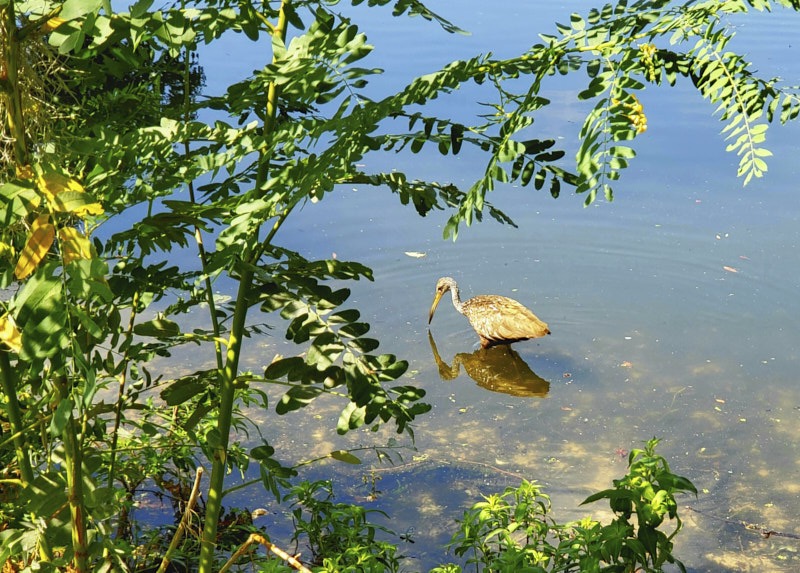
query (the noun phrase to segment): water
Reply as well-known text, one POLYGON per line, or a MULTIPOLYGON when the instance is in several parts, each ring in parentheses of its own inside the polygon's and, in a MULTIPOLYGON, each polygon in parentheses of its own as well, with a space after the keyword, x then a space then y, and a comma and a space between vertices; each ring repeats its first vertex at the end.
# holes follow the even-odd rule
MULTIPOLYGON (((693 571, 797 571, 800 543, 781 536, 764 537, 728 520, 761 524, 777 532, 800 533, 795 517, 800 511, 800 390, 798 386, 800 202, 796 200, 798 126, 771 127, 767 146, 775 153, 768 176, 744 188, 735 176, 738 157, 726 153, 711 107, 685 83, 674 89, 646 89, 641 96, 650 130, 635 142, 639 156, 616 186, 616 201, 582 208, 583 198, 566 194, 558 200, 531 189, 501 187, 488 198, 515 219, 518 229, 489 222, 463 229, 456 243, 441 240, 446 214, 434 213, 423 219, 384 190, 343 187, 320 203, 308 206, 283 228, 278 241, 309 256, 358 260, 374 268, 375 282, 354 283, 352 302, 370 323, 382 349, 410 360, 408 381, 426 389, 433 411, 415 424, 416 452, 406 451, 400 467, 379 466, 366 454, 360 468, 335 466, 340 499, 368 499, 362 476, 376 476, 379 494, 371 506, 389 512, 395 531, 412 534, 416 543, 403 546, 410 570, 423 570, 447 559, 440 547, 454 531, 452 520, 481 495, 499 491, 523 477, 543 483, 553 498, 555 516, 560 522, 590 514, 608 518, 603 506, 577 507, 587 494, 607 487, 625 471, 626 451, 657 435, 674 472, 690 477, 701 492, 698 499, 680 499, 686 530, 677 540, 676 554, 693 571), (465 295, 493 293, 516 297, 549 323, 553 336, 513 346, 523 381, 489 389, 480 379, 504 377, 496 371, 451 376, 454 356, 464 363, 474 358, 478 340, 465 320, 443 299, 429 331, 448 375, 443 379, 429 340, 427 314, 438 276, 455 276, 465 295)), ((517 54, 573 11, 586 12, 589 2, 519 3, 469 3, 432 2, 431 7, 474 33, 471 37, 447 36, 427 22, 383 17, 364 25, 387 76, 375 83, 376 97, 450 60, 492 50, 498 56, 517 54)), ((342 438, 332 432, 341 404, 321 400, 310 409, 278 420, 273 413, 253 412, 269 439, 303 458, 388 439, 392 433, 355 432, 342 438)), ((731 19, 740 36, 731 48, 745 51, 763 76, 780 75, 795 83, 800 73, 793 33, 800 21, 795 13, 731 19)), ((434 153, 368 157, 369 168, 393 166, 418 176, 467 184, 479 175, 474 157, 444 158, 434 153)), ((584 107, 573 102, 578 83, 569 79, 553 81, 548 95, 558 104, 536 124, 544 133, 574 147, 584 107)), ((228 55, 240 52, 241 74, 263 65, 264 55, 252 50, 237 52, 237 38, 204 61, 207 77, 225 81, 236 72, 228 55)), ((264 338, 247 360, 258 368, 288 348, 278 335, 264 338)), ((475 108, 472 88, 446 99, 455 115, 475 108)), ((280 512, 266 525, 276 532, 287 523, 280 512)), ((319 477, 328 470, 311 469, 309 475, 319 477)), ((357 18, 376 18, 359 9, 357 18)))

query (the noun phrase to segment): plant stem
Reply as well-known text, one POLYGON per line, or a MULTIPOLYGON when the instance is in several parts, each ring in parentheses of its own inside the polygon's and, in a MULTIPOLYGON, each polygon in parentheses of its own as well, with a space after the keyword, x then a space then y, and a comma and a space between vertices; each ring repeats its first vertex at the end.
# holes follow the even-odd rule
MULTIPOLYGON (((217 368, 222 371, 223 365, 222 345, 219 341, 221 333, 213 292, 211 278, 208 273, 208 257, 203 240, 202 234, 199 226, 195 225, 194 234, 204 280, 206 301, 214 335, 215 354, 217 362, 217 368)), ((191 88, 190 74, 191 70, 191 51, 187 48, 185 56, 183 81, 184 97, 184 122, 188 124, 190 120, 191 88)), ((187 185, 189 195, 191 203, 196 204, 194 182, 190 180, 187 185)), ((188 158, 192 152, 188 139, 184 142, 184 155, 188 158)))
POLYGON ((213 565, 213 558, 217 534, 217 527, 220 514, 228 445, 235 394, 235 381, 249 302, 248 295, 254 272, 245 269, 240 278, 239 287, 229 341, 225 367, 221 373, 220 396, 217 425, 217 443, 213 444, 212 469, 206 507, 206 513, 201 542, 201 548, 199 573, 211 573, 213 565))
POLYGON ((114 425, 111 437, 110 457, 108 475, 107 486, 112 489, 116 475, 116 463, 119 434, 125 395, 125 388, 127 376, 129 358, 128 353, 130 346, 130 342, 133 336, 133 329, 137 312, 137 307, 139 303, 139 293, 137 292, 133 295, 131 307, 131 312, 126 334, 129 343, 126 347, 124 355, 121 360, 123 368, 119 376, 118 397, 115 405, 114 418, 114 425))
MULTIPOLYGON (((68 499, 70 508, 73 552, 73 568, 78 573, 89 573, 86 522, 86 513, 84 501, 82 462, 82 449, 78 435, 77 423, 71 410, 62 434, 66 471, 68 499)), ((59 403, 65 400, 71 400, 68 390, 69 381, 64 375, 56 381, 59 403)))
POLYGON ((32 484, 34 477, 30 460, 26 452, 23 429, 22 417, 16 393, 16 382, 13 369, 10 362, 7 351, 0 350, 0 378, 2 382, 2 389, 6 398, 4 402, 11 429, 18 464, 21 477, 25 484, 32 484))
POLYGON ((20 60, 19 55, 19 43, 14 0, 10 0, 0 8, 0 25, 3 29, 0 34, 4 45, 0 48, 0 52, 3 56, 2 68, 5 72, 5 78, 0 82, 7 108, 6 122, 13 140, 14 157, 17 167, 27 165, 29 161, 22 107, 22 99, 20 90, 18 73, 20 60))
MULTIPOLYGON (((250 292, 254 276, 253 265, 256 265, 263 251, 290 210, 286 209, 278 219, 266 240, 253 247, 244 259, 247 263, 242 268, 228 343, 224 369, 220 373, 220 404, 218 410, 216 443, 213 445, 212 466, 201 545, 199 565, 199 573, 212 573, 214 553, 223 494, 227 454, 235 396, 235 384, 250 301, 250 292)), ((272 83, 268 88, 264 132, 268 134, 272 130, 277 109, 278 88, 272 83)), ((269 172, 270 152, 266 150, 261 153, 256 181, 256 188, 261 189, 265 183, 269 172)), ((286 8, 291 0, 282 0, 277 25, 270 32, 285 42, 287 20, 286 8)), ((258 228, 252 236, 258 238, 258 228)))

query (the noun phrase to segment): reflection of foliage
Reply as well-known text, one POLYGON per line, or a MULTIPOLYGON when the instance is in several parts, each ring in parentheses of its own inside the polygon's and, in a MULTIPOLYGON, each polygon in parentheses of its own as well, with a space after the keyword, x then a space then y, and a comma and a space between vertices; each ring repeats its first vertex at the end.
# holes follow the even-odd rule
MULTIPOLYGON (((524 481, 518 488, 509 488, 502 494, 489 496, 466 512, 460 526, 450 545, 456 556, 467 556, 467 564, 475 564, 476 570, 513 571, 594 571, 623 572, 630 571, 661 572, 666 563, 675 564, 685 572, 683 564, 674 557, 672 539, 682 528, 675 499, 676 494, 688 492, 697 493, 693 484, 687 479, 672 473, 665 459, 654 452, 658 439, 649 440, 644 449, 633 450, 629 455, 628 474, 614 483, 614 488, 596 493, 586 499, 584 504, 607 498, 616 517, 611 523, 604 525, 589 518, 562 525, 553 521, 549 498, 536 483, 524 481), (660 530, 665 518, 676 521, 670 536, 660 530)), ((461 571, 453 565, 434 569, 435 573, 461 571)))

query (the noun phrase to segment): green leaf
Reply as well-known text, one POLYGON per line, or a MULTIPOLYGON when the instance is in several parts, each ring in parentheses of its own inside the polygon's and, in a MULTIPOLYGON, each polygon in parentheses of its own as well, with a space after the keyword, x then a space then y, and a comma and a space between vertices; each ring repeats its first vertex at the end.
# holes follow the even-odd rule
POLYGON ((610 498, 611 496, 616 490, 610 489, 606 489, 608 490, 603 490, 595 493, 591 495, 581 502, 580 505, 584 505, 590 503, 606 498, 610 498))
POLYGON ((366 420, 366 406, 358 406, 355 402, 350 402, 341 413, 337 425, 337 433, 344 434, 351 430, 362 426, 366 420))
POLYGON ((361 352, 366 354, 378 348, 380 344, 378 340, 366 337, 363 337, 352 340, 350 344, 361 352))
POLYGON ((73 20, 91 12, 97 12, 103 4, 102 0, 66 0, 63 4, 58 16, 65 20, 73 20))
POLYGON ((250 454, 252 458, 260 462, 270 459, 274 456, 275 450, 273 447, 266 444, 258 446, 251 449, 250 454))
POLYGON ((287 376, 293 372, 304 371, 306 368, 306 364, 302 357, 296 356, 287 358, 280 359, 273 362, 265 369, 264 376, 267 380, 278 380, 287 376))
POLYGON ((360 312, 355 309, 347 309, 333 313, 328 316, 328 323, 333 324, 348 323, 357 321, 360 317, 360 312))
POLYGON ((652 556, 656 556, 659 537, 659 532, 648 525, 640 524, 637 534, 637 538, 643 545, 648 554, 652 556))
POLYGON ((78 317, 79 322, 89 335, 97 341, 102 339, 104 336, 104 331, 92 318, 92 317, 79 306, 73 306, 71 309, 73 314, 78 317))
POLYGON ((42 313, 49 314, 61 305, 61 282, 58 277, 51 275, 52 267, 45 266, 39 268, 35 274, 28 280, 15 301, 15 305, 18 309, 16 318, 17 324, 27 326, 34 316, 42 313))
POLYGON ((570 15, 570 23, 573 29, 577 31, 583 31, 585 28, 585 22, 581 16, 575 12, 570 15))
POLYGON ((221 447, 222 441, 221 434, 217 428, 212 428, 208 430, 205 436, 206 442, 209 448, 214 449, 221 447))
POLYGON ((70 398, 64 398, 59 403, 53 415, 49 428, 49 433, 55 437, 60 436, 64 430, 71 417, 74 404, 70 398))
MULTIPOLYGON (((308 351, 306 362, 313 365, 319 370, 323 370, 329 367, 340 355, 344 350, 344 346, 332 332, 326 332, 316 337, 308 351)), ((353 327, 349 325, 343 328, 353 327)))
POLYGON ((316 386, 303 385, 294 386, 287 392, 286 392, 276 406, 276 412, 280 415, 305 407, 324 391, 323 389, 316 386))
POLYGON ((330 453, 330 457, 336 460, 355 465, 359 465, 362 463, 360 459, 351 453, 345 450, 338 450, 330 453))
POLYGON ((209 388, 207 384, 193 378, 183 378, 176 381, 161 392, 161 396, 169 406, 176 406, 188 401, 196 396, 205 392, 209 388))
POLYGON ((167 319, 159 318, 135 325, 133 329, 134 333, 140 336, 146 336, 160 338, 167 338, 180 336, 181 332, 177 323, 167 319))

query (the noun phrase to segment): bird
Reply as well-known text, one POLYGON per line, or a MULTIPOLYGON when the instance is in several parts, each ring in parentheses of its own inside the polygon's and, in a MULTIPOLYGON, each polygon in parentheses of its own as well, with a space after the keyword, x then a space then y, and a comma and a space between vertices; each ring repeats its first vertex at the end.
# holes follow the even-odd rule
POLYGON ((510 298, 498 295, 478 295, 461 303, 459 288, 455 280, 450 277, 441 277, 437 282, 435 295, 429 313, 429 325, 440 300, 445 293, 451 292, 453 304, 457 311, 467 317, 472 327, 479 336, 481 348, 487 348, 499 344, 509 344, 551 334, 548 325, 522 304, 510 298))

